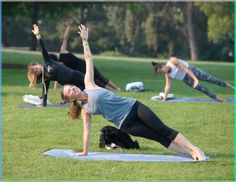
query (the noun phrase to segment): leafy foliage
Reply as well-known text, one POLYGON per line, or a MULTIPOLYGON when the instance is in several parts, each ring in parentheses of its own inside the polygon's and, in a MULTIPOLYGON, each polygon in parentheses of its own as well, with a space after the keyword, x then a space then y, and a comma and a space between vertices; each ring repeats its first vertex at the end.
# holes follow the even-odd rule
POLYGON ((192 59, 192 53, 195 53, 199 59, 206 60, 215 60, 234 61, 233 49, 234 41, 233 2, 216 2, 212 3, 202 2, 194 2, 192 8, 192 14, 190 15, 186 8, 189 2, 120 2, 116 3, 80 2, 3 2, 3 45, 8 46, 15 46, 28 47, 32 44, 30 27, 32 23, 32 18, 35 13, 35 5, 38 4, 39 22, 42 28, 42 35, 50 50, 54 51, 58 51, 60 46, 60 42, 64 29, 63 25, 66 18, 71 17, 75 23, 72 29, 69 46, 72 51, 76 51, 81 48, 79 39, 76 33, 78 24, 83 23, 89 26, 91 35, 90 38, 93 52, 98 54, 104 51, 113 51, 132 56, 143 56, 164 58, 173 55, 187 59, 192 59), (194 49, 190 45, 190 39, 186 17, 191 17, 192 26, 193 26, 194 49), (16 36, 20 33, 23 36, 16 36))

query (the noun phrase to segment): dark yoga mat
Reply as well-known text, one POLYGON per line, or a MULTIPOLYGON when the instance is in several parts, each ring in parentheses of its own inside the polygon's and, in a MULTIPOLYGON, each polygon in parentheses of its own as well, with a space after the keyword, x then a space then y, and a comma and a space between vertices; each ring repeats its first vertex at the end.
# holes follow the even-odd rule
MULTIPOLYGON (((18 105, 19 108, 39 108, 43 106, 39 105, 35 105, 27 103, 22 104, 18 105)), ((46 108, 47 107, 53 107, 66 108, 70 106, 67 104, 56 103, 54 104, 47 104, 46 108)))
MULTIPOLYGON (((63 158, 70 158, 76 160, 86 160, 105 161, 122 161, 133 162, 137 161, 142 162, 196 162, 190 156, 182 155, 160 155, 140 154, 122 153, 118 153, 98 152, 91 152, 86 156, 76 156, 72 155, 77 151, 72 150, 60 149, 54 149, 44 152, 43 155, 46 156, 56 157, 63 158)), ((206 157, 208 158, 204 161, 209 161, 209 157, 206 157)))

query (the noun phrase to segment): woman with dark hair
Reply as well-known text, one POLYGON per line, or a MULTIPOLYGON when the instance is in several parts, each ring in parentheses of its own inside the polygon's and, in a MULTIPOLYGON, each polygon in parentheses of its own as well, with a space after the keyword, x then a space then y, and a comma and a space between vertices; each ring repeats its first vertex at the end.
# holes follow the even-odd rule
POLYGON ((88 29, 82 25, 79 28, 79 33, 82 39, 84 51, 84 57, 86 62, 85 85, 85 89, 84 91, 73 85, 65 85, 62 90, 62 98, 67 101, 74 103, 70 115, 74 118, 78 118, 81 112, 84 127, 83 140, 83 151, 80 153, 76 153, 75 155, 88 155, 90 137, 91 123, 91 115, 94 114, 102 115, 106 119, 112 122, 124 132, 133 135, 156 141, 160 143, 167 148, 173 151, 190 155, 195 160, 205 160, 206 158, 205 154, 198 148, 188 141, 185 137, 175 130, 165 125, 147 106, 136 100, 131 98, 121 97, 116 95, 110 91, 96 85, 94 81, 94 77, 93 60, 88 41, 88 29))
POLYGON ((182 60, 175 57, 171 57, 167 63, 162 63, 152 62, 152 63, 155 73, 161 73, 165 74, 166 83, 164 91, 164 95, 163 100, 165 101, 170 90, 171 86, 171 79, 181 80, 186 84, 191 87, 207 95, 213 99, 220 102, 223 102, 223 99, 219 98, 216 94, 212 92, 204 86, 203 85, 199 83, 199 80, 208 82, 223 87, 229 88, 233 90, 234 90, 234 86, 228 83, 209 74, 205 72, 199 68, 189 64, 188 62, 182 60))
POLYGON ((52 59, 50 57, 44 45, 39 31, 39 27, 35 24, 34 23, 32 32, 36 37, 41 47, 44 60, 44 64, 42 65, 37 63, 33 63, 28 65, 28 78, 30 82, 31 87, 38 83, 42 82, 43 86, 42 96, 43 98, 43 106, 46 106, 48 89, 50 84, 50 81, 58 81, 61 85, 70 84, 76 85, 78 87, 82 90, 85 88, 84 83, 84 76, 81 72, 74 70, 71 69, 63 65, 58 63, 52 59))
MULTIPOLYGON (((65 24, 66 28, 63 37, 62 46, 61 44, 59 59, 58 56, 54 54, 50 54, 51 58, 53 58, 59 62, 72 69, 79 71, 84 74, 85 74, 86 70, 86 64, 84 60, 77 57, 71 53, 67 50, 70 31, 72 23, 73 23, 71 19, 67 19, 65 24)), ((94 67, 94 77, 95 83, 101 87, 111 90, 120 90, 114 83, 101 74, 95 66, 94 67)), ((54 84, 54 88, 55 90, 57 86, 57 82, 55 82, 54 84)))

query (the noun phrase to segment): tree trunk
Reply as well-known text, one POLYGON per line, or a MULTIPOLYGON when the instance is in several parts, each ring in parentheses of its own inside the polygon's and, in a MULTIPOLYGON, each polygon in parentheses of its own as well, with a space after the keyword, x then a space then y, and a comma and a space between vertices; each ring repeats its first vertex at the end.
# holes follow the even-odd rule
POLYGON ((195 35, 193 20, 193 2, 187 2, 186 5, 186 23, 188 35, 189 44, 191 57, 191 60, 196 61, 194 60, 198 60, 198 51, 195 35))
POLYGON ((2 20, 2 47, 7 47, 8 45, 8 40, 6 27, 8 26, 7 23, 7 17, 3 17, 2 20))
MULTIPOLYGON (((39 2, 35 2, 34 5, 33 11, 32 24, 38 24, 39 17, 40 11, 39 2)), ((31 37, 31 45, 30 50, 36 50, 37 45, 37 41, 35 37, 36 36, 32 34, 31 37)))

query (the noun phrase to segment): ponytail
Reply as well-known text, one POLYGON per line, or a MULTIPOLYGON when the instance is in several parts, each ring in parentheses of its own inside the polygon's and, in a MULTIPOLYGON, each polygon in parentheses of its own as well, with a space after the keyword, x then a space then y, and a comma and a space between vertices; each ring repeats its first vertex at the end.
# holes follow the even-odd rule
POLYGON ((81 115, 81 109, 82 109, 80 105, 77 101, 69 101, 69 100, 68 98, 64 96, 63 92, 64 86, 61 91, 61 97, 63 101, 65 101, 70 104, 70 109, 68 113, 67 114, 73 119, 79 119, 81 115))
POLYGON ((79 119, 81 115, 81 109, 82 109, 80 105, 77 101, 72 101, 70 104, 70 109, 68 113, 69 116, 73 119, 79 119))

